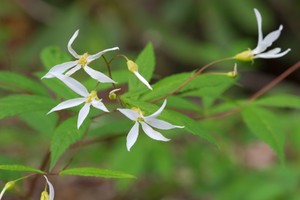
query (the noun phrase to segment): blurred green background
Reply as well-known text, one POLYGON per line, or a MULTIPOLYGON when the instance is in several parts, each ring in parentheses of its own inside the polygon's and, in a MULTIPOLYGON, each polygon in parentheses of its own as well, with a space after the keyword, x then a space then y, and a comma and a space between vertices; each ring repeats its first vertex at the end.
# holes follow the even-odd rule
MULTIPOLYGON (((239 87, 229 91, 231 98, 246 97, 252 94, 299 60, 300 42, 300 1, 296 0, 281 1, 277 0, 229 0, 225 1, 217 0, 204 1, 196 0, 134 0, 130 1, 114 0, 2 0, 0 4, 0 69, 21 73, 37 79, 33 74, 43 69, 39 57, 42 49, 50 45, 55 45, 66 51, 67 42, 76 29, 80 29, 80 33, 73 46, 79 54, 87 51, 95 53, 103 49, 118 46, 121 52, 134 59, 150 40, 154 45, 156 58, 155 80, 170 74, 186 71, 191 71, 215 59, 232 56, 249 48, 255 48, 257 40, 257 24, 253 10, 255 7, 261 12, 263 20, 263 31, 265 35, 283 24, 284 28, 280 37, 273 46, 284 49, 291 48, 291 52, 282 58, 270 60, 255 60, 255 64, 247 63, 237 63, 240 74, 239 87)), ((220 149, 193 135, 178 135, 168 143, 154 142, 142 136, 132 152, 126 152, 124 138, 108 143, 95 144, 81 150, 72 165, 82 166, 91 165, 125 171, 136 175, 139 179, 128 181, 117 181, 88 178, 69 178, 53 177, 57 199, 132 199, 152 199, 175 200, 187 199, 204 200, 295 200, 300 199, 299 185, 300 171, 300 129, 286 129, 286 163, 280 163, 270 148, 255 139, 242 124, 239 114, 227 118, 214 125, 214 134, 222 144, 220 149)), ((37 167, 43 158, 40 152, 46 151, 51 134, 38 134, 21 119, 11 118, 0 122, 0 162, 23 162, 37 167)), ((270 92, 300 94, 299 85, 300 72, 298 71, 270 92)), ((279 113, 290 119, 287 128, 299 123, 299 110, 279 113)), ((229 62, 216 66, 216 70, 227 72, 232 70, 233 64, 229 62)), ((15 176, 0 173, 4 182, 15 176)), ((211 121, 200 122, 206 123, 209 128, 211 121)), ((4 96, 8 94, 1 91, 0 95, 4 96)))

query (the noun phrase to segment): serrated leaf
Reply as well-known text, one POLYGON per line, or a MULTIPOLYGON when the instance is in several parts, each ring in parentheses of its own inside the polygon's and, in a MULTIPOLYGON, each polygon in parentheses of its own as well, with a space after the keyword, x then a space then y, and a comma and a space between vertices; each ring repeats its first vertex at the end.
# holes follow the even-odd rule
POLYGON ((46 70, 50 70, 52 67, 56 65, 64 62, 69 61, 71 60, 71 56, 68 54, 64 52, 62 52, 60 48, 55 46, 51 46, 46 48, 45 48, 42 50, 40 55, 41 59, 42 62, 46 70))
POLYGON ((26 77, 22 75, 16 73, 5 71, 1 71, 0 74, 0 88, 11 91, 15 92, 30 93, 31 93, 44 96, 48 94, 47 93, 45 89, 41 84, 26 77))
POLYGON ((282 162, 284 158, 284 135, 283 130, 281 126, 281 120, 275 115, 269 111, 263 108, 252 106, 247 106, 242 109, 241 114, 242 112, 243 119, 247 126, 251 131, 251 132, 266 143, 270 145, 276 153, 282 162))
POLYGON ((38 169, 33 168, 28 166, 20 165, 0 165, 0 170, 16 171, 27 172, 33 172, 41 174, 45 174, 46 173, 38 169))
MULTIPOLYGON (((151 79, 154 71, 155 63, 155 57, 153 47, 154 46, 150 43, 149 42, 139 55, 135 62, 138 66, 138 70, 141 75, 149 82, 151 79)), ((132 74, 130 74, 129 79, 128 88, 129 86, 129 91, 137 90, 140 89, 144 89, 146 86, 142 83, 139 80, 139 79, 132 74)))
POLYGON ((268 106, 284 108, 300 108, 300 97, 291 95, 277 95, 275 96, 270 96, 259 99, 253 102, 253 103, 257 105, 268 106))
MULTIPOLYGON (((175 125, 184 126, 184 129, 188 131, 193 134, 200 136, 212 143, 217 144, 213 136, 208 133, 207 132, 201 125, 201 122, 196 121, 192 119, 185 115, 178 112, 165 109, 158 118, 162 119, 175 125)), ((149 115, 155 112, 159 108, 157 105, 151 104, 145 102, 129 99, 122 98, 123 101, 133 107, 137 107, 141 109, 142 111, 146 113, 145 116, 149 115)))
POLYGON ((29 112, 38 111, 45 111, 45 115, 46 115, 46 111, 51 109, 51 108, 55 106, 56 102, 53 100, 49 98, 35 95, 12 95, 2 98, 0 98, 0 119, 17 115, 29 112))
POLYGON ((200 105, 198 105, 192 101, 179 96, 170 96, 166 99, 168 99, 168 106, 173 107, 179 109, 189 110, 194 111, 200 111, 200 105))
POLYGON ((82 138, 88 126, 87 125, 89 124, 89 120, 85 118, 85 121, 79 129, 77 129, 77 116, 75 116, 64 121, 56 128, 53 134, 51 141, 50 149, 51 155, 50 168, 52 168, 65 151, 70 147, 70 145, 76 142, 82 138))
POLYGON ((106 178, 118 178, 120 179, 135 178, 134 176, 123 172, 111 170, 110 169, 92 168, 72 168, 74 169, 69 169, 61 171, 59 174, 60 175, 69 175, 84 176, 88 176, 106 178))

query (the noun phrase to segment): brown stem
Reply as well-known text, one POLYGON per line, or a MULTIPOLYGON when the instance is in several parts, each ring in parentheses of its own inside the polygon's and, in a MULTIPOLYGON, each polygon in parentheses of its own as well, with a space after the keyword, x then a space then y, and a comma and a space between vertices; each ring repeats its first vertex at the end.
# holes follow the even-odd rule
POLYGON ((290 67, 285 71, 273 80, 272 81, 257 92, 247 100, 247 103, 249 103, 256 99, 265 93, 276 85, 288 76, 294 72, 298 69, 300 68, 300 61, 298 61, 298 62, 290 67))
POLYGON ((180 85, 174 90, 169 93, 164 95, 164 96, 157 98, 151 101, 151 103, 155 103, 156 102, 164 99, 170 96, 175 94, 181 90, 184 87, 198 76, 205 70, 211 66, 220 62, 227 61, 227 60, 231 60, 234 58, 232 57, 228 57, 230 58, 225 58, 214 61, 206 65, 198 70, 187 79, 180 85))
POLYGON ((198 118, 198 120, 205 119, 218 119, 223 118, 232 114, 239 112, 242 107, 250 103, 264 94, 287 77, 288 76, 300 68, 300 61, 298 61, 298 62, 290 67, 285 71, 273 80, 268 84, 254 94, 242 105, 238 107, 231 110, 225 112, 219 113, 209 116, 201 118, 198 118))

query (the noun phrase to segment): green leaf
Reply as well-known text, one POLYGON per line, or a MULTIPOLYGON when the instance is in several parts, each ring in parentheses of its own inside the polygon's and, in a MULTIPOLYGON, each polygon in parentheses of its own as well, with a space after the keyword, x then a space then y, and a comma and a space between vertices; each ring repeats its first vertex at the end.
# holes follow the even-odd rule
POLYGON ((1 71, 0 74, 0 88, 11 91, 15 92, 30 93, 36 94, 44 96, 48 94, 47 93, 44 87, 42 87, 42 85, 22 75, 11 72, 5 71, 1 71))
POLYGON ((59 174, 60 175, 69 175, 84 176, 88 176, 106 178, 117 178, 122 179, 135 178, 134 176, 123 172, 111 170, 109 169, 91 168, 72 168, 74 169, 69 169, 61 171, 59 174))
MULTIPOLYGON (((147 44, 147 45, 139 55, 135 62, 138 66, 138 70, 141 75, 149 82, 151 79, 154 71, 155 63, 155 57, 153 47, 154 46, 150 43, 147 44)), ((146 87, 143 83, 142 84, 136 76, 131 73, 130 72, 129 83, 129 91, 130 91, 147 88, 146 87)))
POLYGON ((35 95, 12 95, 2 98, 0 98, 0 119, 17 115, 29 112, 38 111, 45 111, 45 116, 47 112, 48 109, 48 111, 57 104, 56 103, 55 101, 49 98, 35 95))
POLYGON ((197 77, 187 85, 180 91, 184 93, 183 95, 186 96, 190 96, 215 97, 219 97, 221 94, 235 83, 236 79, 224 75, 208 74, 204 74, 197 77))
MULTIPOLYGON (((215 144, 216 144, 214 137, 210 134, 202 127, 200 122, 194 120, 185 115, 178 112, 165 109, 161 114, 159 117, 161 119, 171 123, 175 125, 184 126, 184 129, 188 131, 193 134, 197 135, 215 144)), ((153 104, 150 104, 145 102, 124 98, 122 98, 123 101, 133 107, 137 107, 139 108, 146 113, 145 116, 149 115, 155 112, 159 107, 153 104)))
POLYGON ((37 111, 33 112, 30 112, 23 114, 20 115, 20 118, 28 124, 32 128, 40 133, 46 133, 47 135, 51 135, 53 132, 58 120, 58 116, 57 113, 51 113, 51 115, 46 115, 46 112, 44 111, 37 111))
POLYGON ((300 97, 291 95, 277 95, 275 96, 270 96, 259 99, 253 102, 253 103, 257 105, 268 106, 284 108, 300 108, 300 97))
POLYGON ((169 76, 159 81, 153 85, 152 84, 153 89, 154 90, 143 95, 142 96, 140 99, 146 101, 151 100, 162 97, 163 96, 173 91, 185 81, 193 74, 191 73, 179 73, 181 74, 177 74, 169 76))
MULTIPOLYGON (((190 96, 209 97, 214 99, 218 97, 230 87, 235 83, 235 79, 226 76, 209 74, 205 74, 199 76, 195 78, 190 82, 179 90, 177 94, 184 96, 190 96)), ((192 73, 182 73, 169 76, 159 81, 153 85, 153 91, 142 95, 141 99, 146 101, 155 99, 164 96, 164 95, 172 92, 180 86, 187 80, 192 76, 192 73)))
POLYGON ((33 172, 41 174, 45 174, 46 173, 38 169, 33 168, 28 166, 20 165, 0 165, 0 170, 16 171, 27 172, 33 172))
POLYGON ((168 106, 173 107, 179 109, 195 111, 200 111, 200 105, 198 105, 192 101, 184 98, 183 97, 175 96, 170 96, 166 99, 168 99, 168 106))
POLYGON ((251 131, 251 132, 266 143, 270 145, 276 153, 282 162, 284 158, 284 136, 280 118, 279 118, 275 115, 269 111, 263 108, 252 106, 247 106, 242 109, 242 113, 243 119, 247 126, 251 131))
POLYGON ((41 60, 46 70, 49 70, 54 66, 61 63, 66 62, 71 60, 71 56, 70 55, 65 53, 66 52, 62 52, 60 48, 55 46, 49 46, 51 47, 44 48, 41 53, 40 58, 41 56, 41 60))
POLYGON ((50 148, 51 154, 50 168, 52 168, 56 163, 60 157, 70 146, 72 144, 76 142, 82 138, 87 128, 90 121, 86 118, 85 121, 79 129, 77 129, 77 116, 70 118, 61 123, 55 130, 52 137, 51 144, 50 148))

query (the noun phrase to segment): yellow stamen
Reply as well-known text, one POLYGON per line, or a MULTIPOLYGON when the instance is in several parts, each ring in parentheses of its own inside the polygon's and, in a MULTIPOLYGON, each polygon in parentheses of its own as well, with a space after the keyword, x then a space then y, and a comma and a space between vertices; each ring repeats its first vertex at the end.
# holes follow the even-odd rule
POLYGON ((82 66, 83 67, 84 67, 88 64, 89 64, 87 60, 87 57, 90 55, 87 53, 85 53, 79 57, 78 64, 82 66))
POLYGON ((91 91, 91 92, 87 98, 86 102, 89 103, 91 103, 93 99, 94 100, 99 100, 98 95, 97 97, 97 92, 95 90, 91 91))
POLYGON ((47 191, 43 191, 41 194, 40 200, 49 200, 49 195, 47 191))

